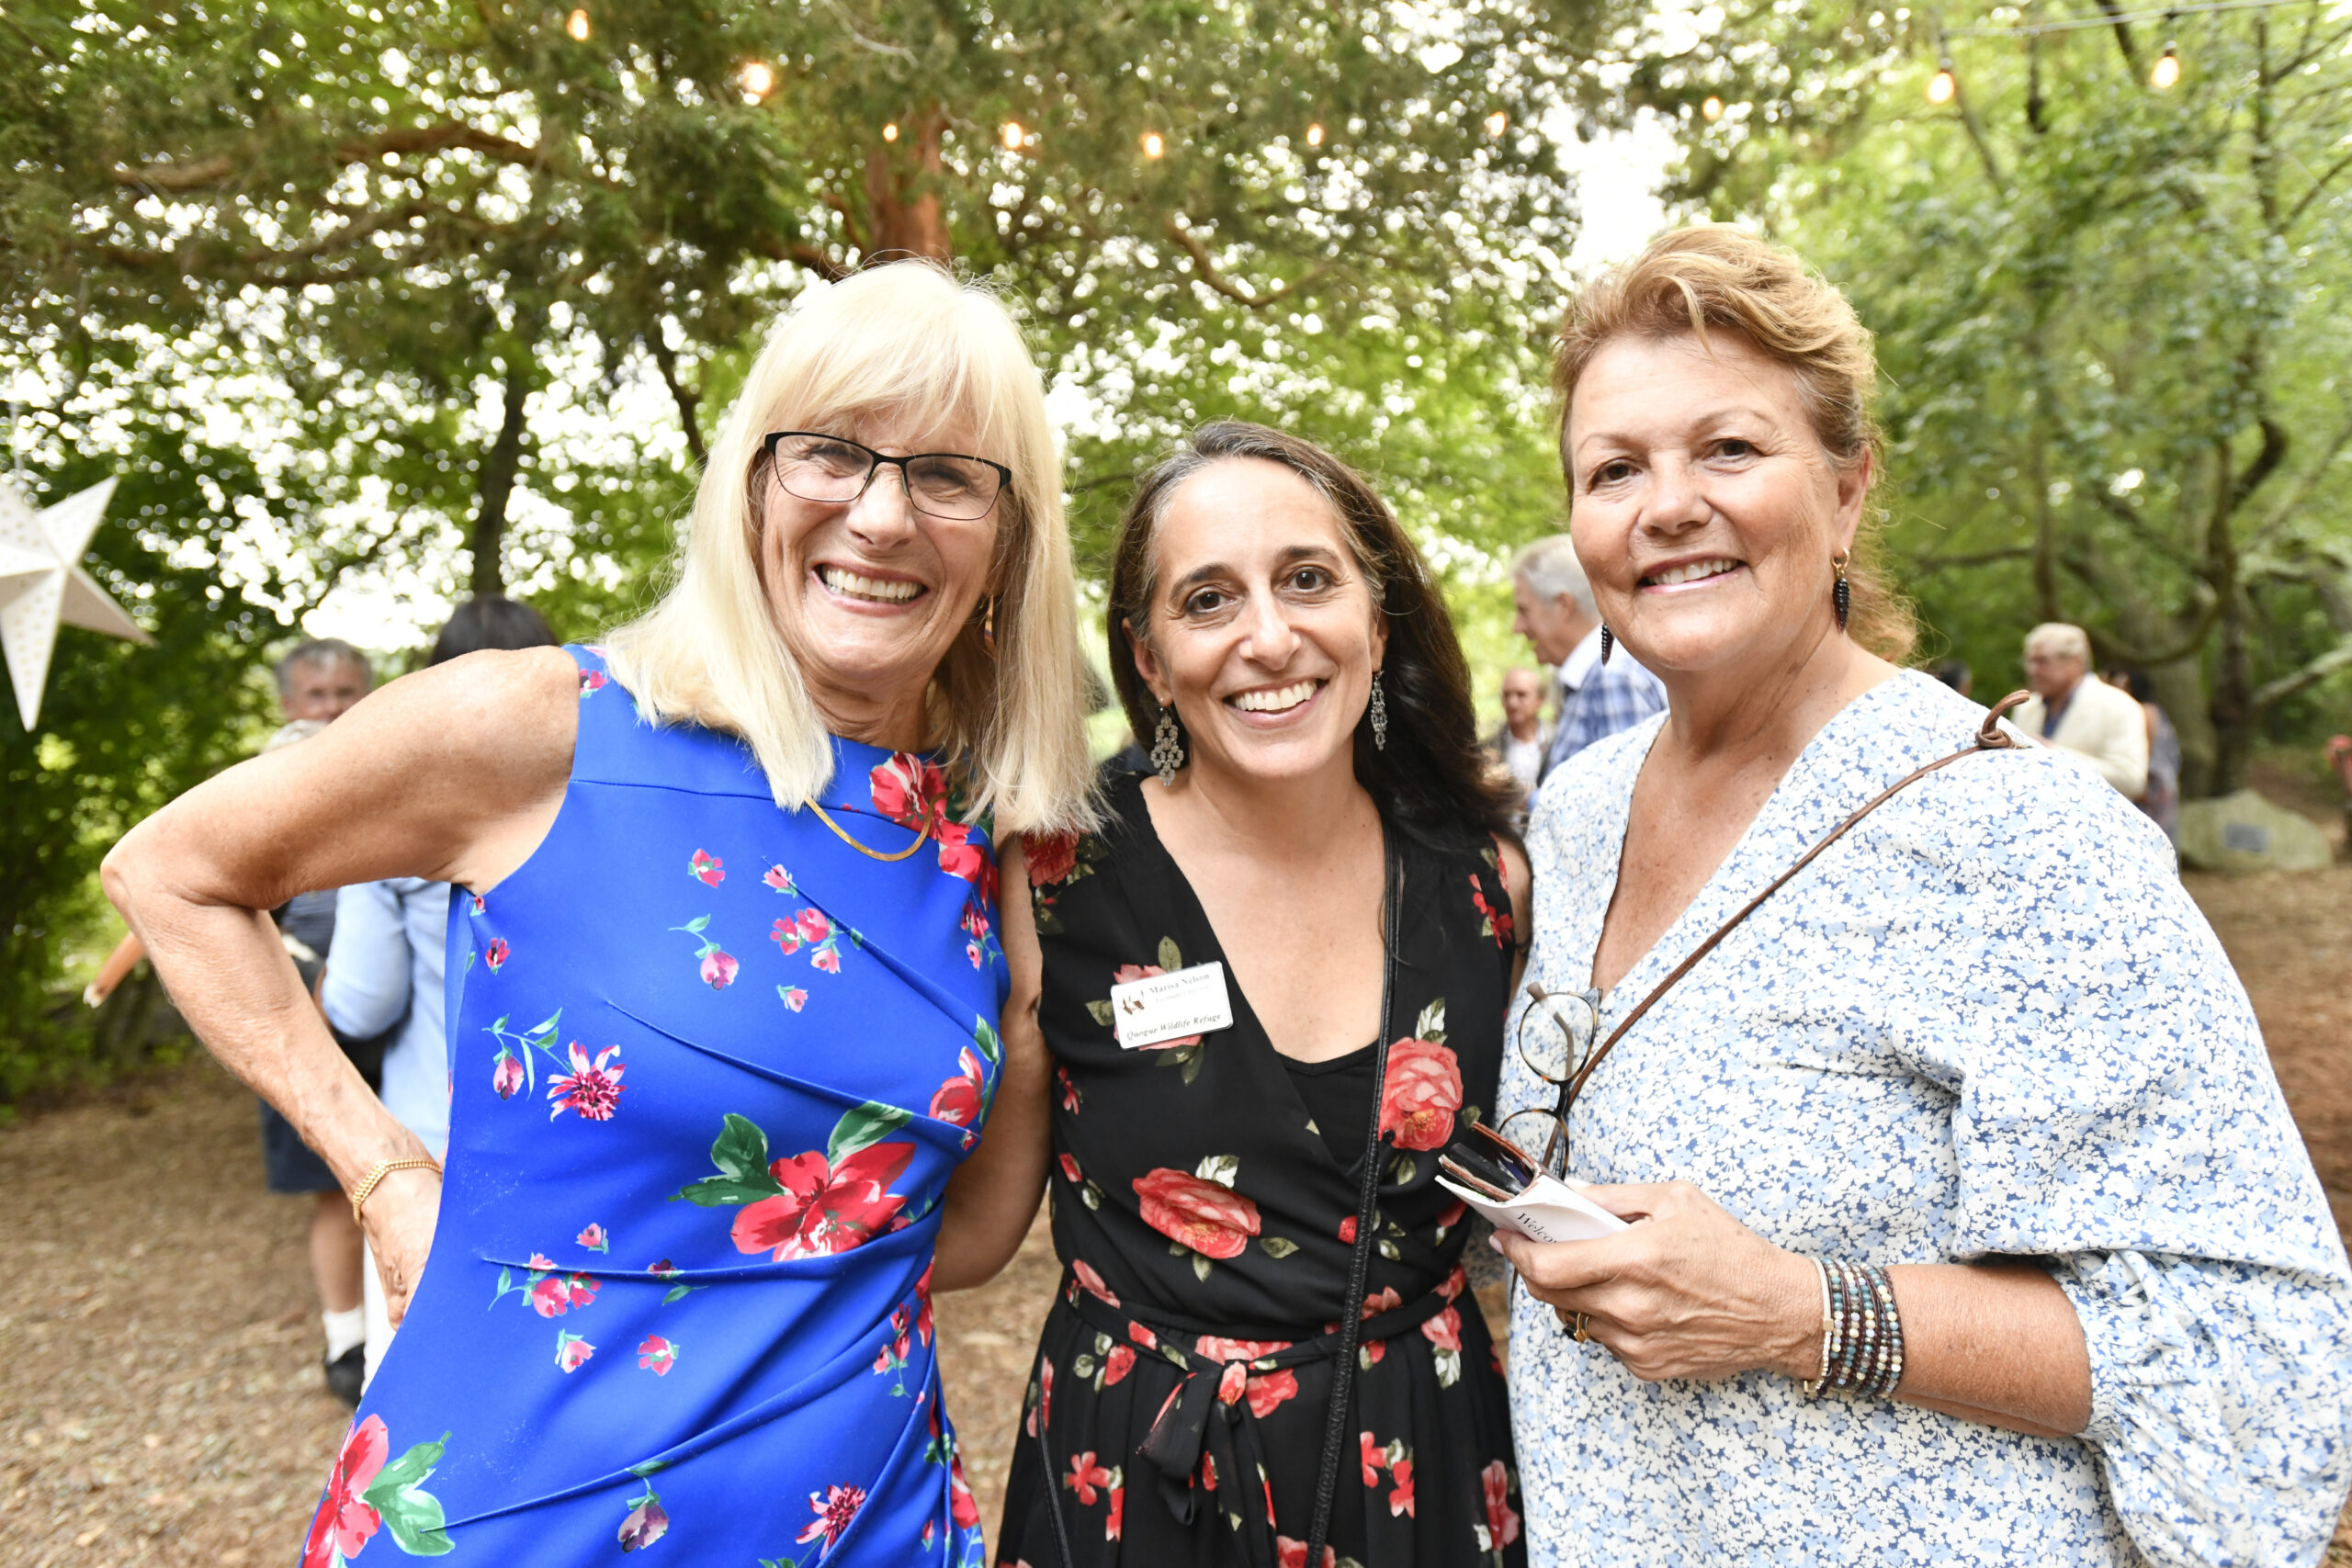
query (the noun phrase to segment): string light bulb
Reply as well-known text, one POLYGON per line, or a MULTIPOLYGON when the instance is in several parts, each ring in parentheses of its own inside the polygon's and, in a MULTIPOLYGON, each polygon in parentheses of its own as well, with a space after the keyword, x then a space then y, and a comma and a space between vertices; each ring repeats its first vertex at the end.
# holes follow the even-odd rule
POLYGON ((896 122, 886 123, 882 132, 884 140, 888 142, 895 142, 899 133, 899 129, 896 122))
POLYGON ((1724 110, 1724 105, 1719 96, 1710 96, 1701 105, 1701 113, 1705 121, 1713 122, 1720 118, 1724 110))
POLYGON ((740 69, 737 75, 738 84, 746 97, 753 103, 761 102, 774 90, 775 80, 774 70, 764 62, 754 60, 744 63, 740 69))
POLYGON ((584 42, 590 38, 592 29, 591 20, 585 8, 575 8, 570 12, 565 23, 565 31, 574 41, 584 42))
POLYGON ((2168 90, 2177 84, 2183 72, 2174 43, 2168 40, 2162 54, 2150 72, 2150 85, 2157 90, 2168 90))
POLYGON ((1008 120, 1001 127, 1001 140, 1002 147, 1009 152, 1019 152, 1023 145, 1025 134, 1023 128, 1017 120, 1008 120))
POLYGON ((1508 128, 1510 117, 1503 111, 1498 109, 1488 114, 1483 121, 1487 133, 1491 137, 1500 137, 1508 128))
POLYGON ((1319 123, 1311 123, 1306 130, 1306 137, 1308 147, 1317 148, 1321 146, 1325 138, 1324 127, 1319 123))
POLYGON ((1144 132, 1139 141, 1144 156, 1148 159, 1157 159, 1162 156, 1165 150, 1165 144, 1161 134, 1155 130, 1144 132))
POLYGON ((1927 97, 1930 103, 1939 106, 1951 102, 1958 94, 1957 79, 1950 59, 1942 61, 1938 71, 1927 85, 1927 97))

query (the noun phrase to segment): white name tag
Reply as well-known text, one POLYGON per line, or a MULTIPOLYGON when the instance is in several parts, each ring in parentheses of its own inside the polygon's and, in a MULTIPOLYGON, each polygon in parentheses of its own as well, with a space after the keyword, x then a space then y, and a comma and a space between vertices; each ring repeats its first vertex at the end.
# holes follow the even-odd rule
POLYGON ((1213 962, 1113 986, 1111 995, 1114 1032, 1123 1049, 1140 1049, 1175 1039, 1229 1028, 1234 1021, 1222 962, 1213 962))

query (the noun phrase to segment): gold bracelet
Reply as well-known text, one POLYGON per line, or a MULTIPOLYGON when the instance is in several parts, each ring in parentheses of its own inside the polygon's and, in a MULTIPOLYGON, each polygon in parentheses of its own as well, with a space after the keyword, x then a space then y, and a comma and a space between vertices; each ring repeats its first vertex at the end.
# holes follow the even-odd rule
POLYGON ((355 1225, 364 1225, 362 1209, 365 1202, 383 1179, 393 1171, 409 1168, 431 1168, 437 1178, 443 1172, 439 1162, 430 1157, 409 1157, 405 1158, 379 1160, 354 1190, 350 1199, 355 1225))

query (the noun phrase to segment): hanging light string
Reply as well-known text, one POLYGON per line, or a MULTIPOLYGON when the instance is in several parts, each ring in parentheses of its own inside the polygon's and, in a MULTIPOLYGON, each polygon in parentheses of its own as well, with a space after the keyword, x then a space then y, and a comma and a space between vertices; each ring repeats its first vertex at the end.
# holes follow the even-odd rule
POLYGON ((2079 30, 2109 28, 2136 22, 2157 21, 2195 15, 2270 9, 2290 5, 2308 6, 2318 4, 2320 0, 2209 0, 2205 3, 2183 5, 2160 8, 2007 27, 1955 27, 1943 29, 1945 37, 1999 38, 2026 38, 2079 30))

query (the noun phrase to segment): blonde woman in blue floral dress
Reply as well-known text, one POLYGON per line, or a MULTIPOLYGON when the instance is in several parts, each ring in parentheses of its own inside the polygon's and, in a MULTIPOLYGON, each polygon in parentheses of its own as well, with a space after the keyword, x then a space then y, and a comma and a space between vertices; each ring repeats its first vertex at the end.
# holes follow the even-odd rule
POLYGON ((2097 778, 2038 747, 1976 750, 1901 789, 1735 925, 1735 917, 1858 809, 1916 770, 1969 747, 1985 711, 1919 673, 1897 669, 1909 627, 1872 571, 1870 341, 1844 300, 1786 254, 1733 230, 1670 233, 1587 291, 1570 314, 1558 367, 1574 538, 1611 634, 1668 685, 1668 713, 1591 749, 1547 780, 1531 826, 1534 942, 1521 1001, 1582 1023, 1580 1080, 1543 1052, 1507 1058, 1500 1099, 1516 1134, 1564 1111, 1564 1167, 1633 1227, 1596 1241, 1501 1244, 1521 1272, 1509 1366, 1532 1563, 2316 1563, 2351 1483, 2352 1271, 2236 978, 2178 880, 2162 833, 2097 778))
POLYGON ((990 829, 1057 830, 1089 820, 1071 570, 1040 379, 1002 306, 931 266, 902 263, 813 292, 772 337, 713 449, 673 592, 602 649, 475 654, 393 683, 339 723, 329 750, 290 752, 224 774, 134 830, 108 861, 107 881, 201 1037, 290 1119, 345 1183, 370 1236, 400 1333, 358 1412, 304 1543, 304 1568, 433 1555, 461 1564, 582 1563, 643 1550, 682 1563, 977 1563, 981 1538, 941 1397, 930 1292, 985 1280, 1016 1247, 1026 1217, 972 1213, 968 1192, 993 1163, 977 1136, 999 1092, 1041 1100, 1044 1062, 1004 1053, 996 1025, 1005 987, 990 829), (258 914, 288 891, 406 874, 451 882, 451 1109, 447 1174, 373 1099, 326 1035, 258 914))

